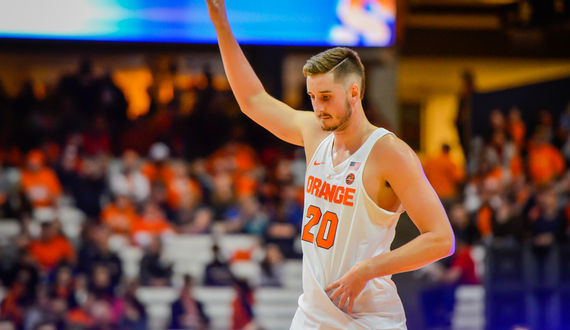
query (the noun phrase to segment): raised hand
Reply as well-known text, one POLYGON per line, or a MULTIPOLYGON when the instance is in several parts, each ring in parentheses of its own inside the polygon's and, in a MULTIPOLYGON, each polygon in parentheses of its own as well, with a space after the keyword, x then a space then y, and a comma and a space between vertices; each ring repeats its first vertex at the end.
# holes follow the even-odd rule
POLYGON ((220 24, 223 24, 227 22, 227 17, 225 5, 225 1, 223 0, 206 0, 206 1, 208 8, 209 15, 211 20, 214 24, 216 26, 220 24))

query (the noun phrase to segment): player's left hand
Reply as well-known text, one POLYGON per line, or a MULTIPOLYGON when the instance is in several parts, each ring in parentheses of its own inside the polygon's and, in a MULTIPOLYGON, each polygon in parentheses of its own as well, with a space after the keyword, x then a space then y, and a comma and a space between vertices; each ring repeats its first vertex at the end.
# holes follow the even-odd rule
POLYGON ((351 315, 353 306, 355 300, 363 290, 368 280, 365 275, 366 266, 363 260, 352 267, 347 273, 337 280, 328 285, 325 289, 325 291, 334 290, 330 297, 331 301, 341 296, 338 308, 342 310, 348 301, 347 313, 351 315))

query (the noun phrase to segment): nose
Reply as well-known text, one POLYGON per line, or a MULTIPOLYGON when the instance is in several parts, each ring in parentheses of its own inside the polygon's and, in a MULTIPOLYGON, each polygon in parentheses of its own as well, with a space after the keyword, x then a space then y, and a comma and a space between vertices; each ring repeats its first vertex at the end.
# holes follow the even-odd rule
POLYGON ((324 105, 320 102, 318 100, 314 100, 313 103, 313 108, 315 113, 320 114, 324 112, 325 110, 324 105))

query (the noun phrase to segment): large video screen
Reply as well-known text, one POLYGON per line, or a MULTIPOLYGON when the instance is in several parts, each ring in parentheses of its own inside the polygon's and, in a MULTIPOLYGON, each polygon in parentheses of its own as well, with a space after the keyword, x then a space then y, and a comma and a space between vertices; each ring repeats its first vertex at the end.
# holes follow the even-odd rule
MULTIPOLYGON (((133 42, 184 43, 208 44, 216 42, 215 30, 209 20, 205 0, 0 0, 0 38, 110 41, 133 42)), ((238 41, 245 44, 326 46, 331 45, 384 47, 392 45, 395 40, 395 0, 283 0, 279 1, 241 0, 226 0, 228 15, 238 41)))

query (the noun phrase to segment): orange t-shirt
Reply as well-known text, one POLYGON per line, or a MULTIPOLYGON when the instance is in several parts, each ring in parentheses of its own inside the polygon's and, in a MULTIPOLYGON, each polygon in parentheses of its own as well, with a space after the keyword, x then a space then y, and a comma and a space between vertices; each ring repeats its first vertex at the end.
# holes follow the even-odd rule
POLYGON ((147 163, 142 166, 141 171, 148 179, 152 183, 156 181, 161 181, 166 184, 172 180, 174 176, 174 174, 171 168, 170 169, 166 163, 164 167, 158 168, 155 164, 151 163, 147 163))
POLYGON ((52 169, 48 168, 42 168, 37 172, 33 172, 26 170, 23 171, 21 181, 22 187, 30 201, 34 207, 51 206, 62 193, 62 187, 58 177, 52 169))
POLYGON ((481 237, 485 237, 492 234, 492 225, 493 211, 489 205, 484 205, 477 213, 476 225, 481 237))
POLYGON ((66 318, 68 323, 76 325, 82 325, 89 328, 90 327, 95 323, 95 320, 86 312, 83 309, 79 308, 73 308, 67 312, 66 318))
POLYGON ((456 197, 458 193, 457 184, 463 179, 464 175, 463 171, 454 163, 448 155, 440 154, 439 156, 426 160, 424 167, 424 172, 437 194, 442 198, 456 197))
POLYGON ((528 170, 531 181, 535 184, 543 184, 551 182, 556 176, 560 176, 564 171, 565 167, 565 161, 560 151, 551 145, 541 145, 537 146, 534 146, 529 149, 528 156, 528 170))
POLYGON ((63 260, 67 260, 71 261, 75 259, 75 252, 73 247, 69 241, 64 236, 60 235, 49 241, 37 240, 30 243, 29 248, 29 252, 40 265, 45 269, 51 269, 63 260))
POLYGON ((182 197, 188 195, 190 196, 192 204, 196 204, 200 200, 202 196, 201 186, 195 180, 189 179, 173 179, 168 183, 167 190, 167 202, 170 207, 175 210, 179 210, 182 205, 182 197))
POLYGON ((173 231, 173 228, 167 220, 163 218, 156 219, 152 220, 148 220, 144 218, 141 218, 137 221, 136 221, 133 227, 133 234, 144 232, 149 233, 155 235, 159 235, 169 231, 173 231))
POLYGON ((130 206, 126 209, 122 210, 113 204, 110 204, 106 207, 105 207, 101 214, 101 218, 102 222, 108 226, 113 232, 123 234, 130 234, 136 221, 138 220, 138 215, 137 215, 133 206, 130 206))
POLYGON ((524 122, 520 120, 520 122, 511 123, 509 126, 509 134, 518 148, 521 149, 524 147, 526 131, 526 127, 524 122))

